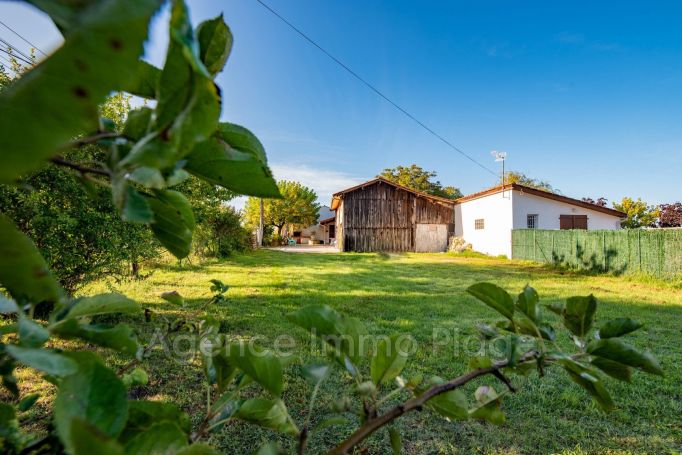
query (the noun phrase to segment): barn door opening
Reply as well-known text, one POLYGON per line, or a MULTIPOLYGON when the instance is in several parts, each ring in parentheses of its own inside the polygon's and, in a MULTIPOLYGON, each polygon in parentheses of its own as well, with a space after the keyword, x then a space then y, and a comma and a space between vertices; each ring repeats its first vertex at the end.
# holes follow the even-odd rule
POLYGON ((415 252, 443 252, 447 250, 448 232, 448 224, 416 224, 415 237, 415 252))

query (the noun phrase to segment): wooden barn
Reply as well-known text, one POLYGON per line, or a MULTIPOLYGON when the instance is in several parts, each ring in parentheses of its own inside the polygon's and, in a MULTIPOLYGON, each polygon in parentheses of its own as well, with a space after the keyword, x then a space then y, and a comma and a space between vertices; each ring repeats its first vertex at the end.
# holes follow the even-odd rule
POLYGON ((335 237, 340 251, 370 252, 375 251, 400 252, 446 252, 449 237, 454 234, 455 212, 455 201, 416 191, 381 178, 377 178, 334 194, 331 207, 336 213, 335 237))

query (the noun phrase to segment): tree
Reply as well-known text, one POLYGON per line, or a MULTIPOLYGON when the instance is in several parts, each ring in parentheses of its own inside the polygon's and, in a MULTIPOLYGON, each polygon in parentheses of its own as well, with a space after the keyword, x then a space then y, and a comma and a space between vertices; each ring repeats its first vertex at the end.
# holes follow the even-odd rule
POLYGON ((508 184, 514 184, 514 183, 525 186, 549 192, 558 193, 559 191, 553 188, 551 184, 547 181, 532 178, 521 172, 510 171, 505 174, 505 183, 508 184))
MULTIPOLYGON (((317 196, 315 191, 295 181, 280 180, 277 184, 282 199, 264 199, 264 225, 276 227, 281 235, 284 227, 290 225, 295 228, 308 226, 316 223, 318 219, 320 206, 317 202, 317 196)), ((244 211, 244 216, 247 226, 254 228, 258 226, 260 215, 260 198, 250 197, 247 201, 244 211)))
POLYGON ((411 189, 436 196, 452 199, 457 199, 463 196, 461 192, 458 188, 451 186, 443 186, 438 180, 433 180, 438 174, 434 171, 427 171, 415 164, 408 166, 398 166, 394 168, 386 168, 377 176, 411 189))
MULTIPOLYGON (((93 280, 108 277, 118 280, 139 276, 141 262, 157 255, 158 245, 147 227, 122 221, 112 201, 109 189, 85 178, 73 170, 51 166, 47 166, 21 178, 18 185, 0 184, 0 211, 11 218, 21 230, 34 240, 64 289, 70 294, 93 280)), ((123 93, 118 93, 109 97, 100 107, 101 115, 113 124, 116 131, 121 132, 130 106, 130 96, 123 93)), ((66 151, 60 158, 67 161, 100 162, 106 159, 106 148, 93 143, 79 148, 66 151)), ((14 76, 4 73, 10 83, 29 68, 14 66, 14 76)), ((0 83, 0 91, 10 85, 0 83)))
POLYGON ((621 225, 622 227, 631 229, 645 227, 654 227, 660 215, 660 211, 657 207, 648 205, 647 203, 638 198, 636 201, 628 197, 624 197, 620 203, 614 203, 613 206, 616 210, 620 211, 626 214, 626 218, 622 220, 621 225))
POLYGON ((682 203, 676 202, 677 203, 666 204, 662 204, 659 209, 660 210, 659 221, 659 227, 682 227, 682 203))
POLYGON ((586 197, 582 198, 583 203, 584 202, 596 205, 600 207, 606 207, 608 204, 608 199, 604 197, 600 197, 596 200, 593 199, 589 197, 586 197))

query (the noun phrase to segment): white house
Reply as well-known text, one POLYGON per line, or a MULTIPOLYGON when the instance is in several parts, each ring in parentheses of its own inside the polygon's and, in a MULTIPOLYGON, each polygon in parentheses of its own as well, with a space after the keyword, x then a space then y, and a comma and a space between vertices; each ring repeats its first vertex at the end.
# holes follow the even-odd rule
POLYGON ((611 230, 620 229, 621 221, 625 214, 616 210, 560 195, 516 184, 507 184, 463 197, 455 201, 455 235, 462 238, 472 245, 473 250, 492 255, 505 255, 512 258, 512 229, 572 229, 611 230))

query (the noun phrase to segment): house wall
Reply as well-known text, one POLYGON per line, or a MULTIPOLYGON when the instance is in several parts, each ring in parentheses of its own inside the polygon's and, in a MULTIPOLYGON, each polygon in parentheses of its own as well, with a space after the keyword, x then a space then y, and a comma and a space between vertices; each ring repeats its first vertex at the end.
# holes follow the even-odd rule
POLYGON ((616 216, 535 195, 528 194, 518 190, 509 190, 457 204, 455 208, 455 235, 463 238, 476 251, 491 255, 505 255, 512 258, 512 245, 511 241, 512 229, 527 229, 527 214, 538 214, 538 229, 560 229, 560 215, 586 215, 588 219, 588 230, 611 230, 620 229, 620 219, 616 216), (484 229, 475 230, 476 219, 484 219, 484 229))
POLYGON ((491 255, 505 255, 511 258, 511 235, 513 215, 512 204, 513 193, 510 189, 499 193, 486 196, 456 205, 455 210, 455 236, 463 237, 466 242, 472 245, 473 250, 491 255), (475 223, 476 219, 484 219, 484 228, 479 230, 475 229, 475 223))
POLYGON ((620 229, 620 218, 605 213, 534 195, 524 193, 514 189, 513 202, 513 229, 527 229, 527 215, 532 214, 538 214, 538 229, 560 229, 560 215, 587 215, 588 219, 588 230, 611 230, 620 229))

